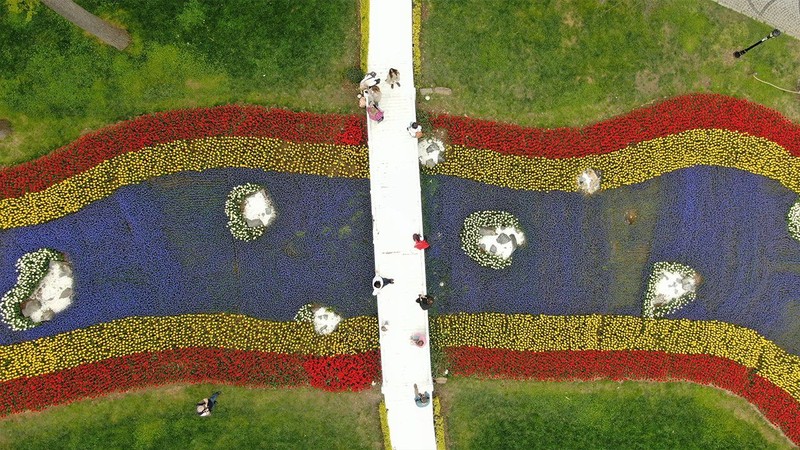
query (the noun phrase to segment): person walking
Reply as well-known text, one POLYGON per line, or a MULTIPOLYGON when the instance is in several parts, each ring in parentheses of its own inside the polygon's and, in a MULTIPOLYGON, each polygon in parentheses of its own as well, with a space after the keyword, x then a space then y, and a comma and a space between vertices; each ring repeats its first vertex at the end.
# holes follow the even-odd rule
POLYGON ((380 83, 380 79, 376 77, 378 76, 374 71, 366 74, 359 84, 359 87, 361 91, 365 90, 380 83))
POLYGON ((387 278, 383 277, 377 274, 376 274, 372 281, 373 291, 372 295, 377 296, 379 291, 385 286, 389 284, 393 284, 395 279, 387 278))
POLYGON ((393 89, 396 84, 399 88, 400 87, 399 78, 399 73, 398 69, 390 68, 388 72, 388 73, 386 81, 390 84, 390 88, 392 88, 393 89))
POLYGON ((426 310, 430 309, 434 302, 434 298, 428 295, 419 294, 418 299, 417 297, 416 301, 420 306, 422 310, 426 310))
POLYGON ((415 243, 414 246, 415 248, 420 250, 424 250, 430 247, 430 245, 427 241, 422 238, 420 234, 416 233, 412 235, 412 239, 413 239, 415 243))
POLYGON ((374 106, 378 107, 379 102, 381 101, 382 95, 380 88, 376 85, 371 87, 370 87, 368 91, 369 91, 370 98, 374 106))
POLYGON ((420 393, 417 385, 415 382, 414 386, 414 390, 415 396, 414 395, 415 404, 419 407, 423 407, 428 405, 430 401, 430 395, 427 391, 420 393))
POLYGON ((410 136, 417 139, 421 138, 423 136, 422 127, 419 123, 415 122, 412 122, 408 128, 407 126, 407 130, 410 136))
POLYGON ((367 111, 368 117, 372 120, 379 123, 384 120, 384 113, 381 109, 374 105, 367 105, 367 111))

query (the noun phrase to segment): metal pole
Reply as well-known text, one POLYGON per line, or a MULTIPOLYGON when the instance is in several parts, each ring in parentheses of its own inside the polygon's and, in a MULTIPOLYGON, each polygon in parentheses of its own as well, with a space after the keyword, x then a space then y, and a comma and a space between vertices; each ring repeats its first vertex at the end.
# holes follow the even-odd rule
POLYGON ((734 52, 734 57, 739 58, 750 50, 759 45, 774 37, 778 37, 781 33, 778 29, 774 29, 770 34, 763 38, 759 41, 754 44, 743 50, 738 51, 734 52))

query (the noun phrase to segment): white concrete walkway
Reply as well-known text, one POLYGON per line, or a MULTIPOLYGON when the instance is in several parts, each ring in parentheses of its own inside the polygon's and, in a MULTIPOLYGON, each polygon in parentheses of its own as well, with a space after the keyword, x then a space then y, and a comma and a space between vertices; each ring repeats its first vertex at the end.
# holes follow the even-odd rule
POLYGON ((422 232, 421 202, 417 142, 405 129, 416 119, 412 48, 412 0, 370 0, 368 70, 376 72, 381 79, 382 98, 379 104, 385 114, 383 122, 377 123, 368 119, 370 175, 376 273, 395 280, 380 291, 377 297, 379 324, 389 323, 380 334, 383 381, 382 389, 387 409, 391 441, 393 449, 436 449, 433 423, 432 404, 419 408, 414 402, 414 383, 422 391, 433 392, 428 335, 428 316, 415 301, 419 294, 427 292, 423 252, 414 248, 412 234, 422 232), (401 87, 392 89, 384 82, 389 68, 399 69, 401 87), (411 336, 417 333, 424 336, 425 345, 421 348, 411 342, 411 336))

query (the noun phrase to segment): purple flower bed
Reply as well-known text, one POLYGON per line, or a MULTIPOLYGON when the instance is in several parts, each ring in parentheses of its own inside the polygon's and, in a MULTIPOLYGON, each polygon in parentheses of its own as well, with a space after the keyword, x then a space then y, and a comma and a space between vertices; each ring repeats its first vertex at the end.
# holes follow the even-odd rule
POLYGON ((644 291, 651 266, 656 261, 675 261, 696 269, 704 277, 695 302, 667 317, 723 321, 753 328, 792 352, 800 352, 800 325, 789 320, 799 310, 797 289, 800 284, 800 244, 789 237, 784 216, 798 196, 774 181, 748 172, 718 167, 693 167, 664 175, 639 185, 620 188, 637 194, 653 183, 658 196, 651 201, 659 204, 650 241, 633 242, 649 250, 649 257, 631 272, 641 273, 637 298, 623 301, 609 294, 609 286, 616 282, 610 261, 609 218, 619 213, 618 192, 608 191, 588 197, 576 193, 516 191, 446 176, 424 177, 426 231, 432 246, 427 252, 428 290, 439 299, 434 309, 440 313, 495 311, 499 312, 567 315, 591 313, 641 315, 644 291), (519 216, 529 244, 514 253, 514 262, 508 269, 494 270, 476 265, 461 249, 457 238, 465 217, 475 210, 500 209, 519 216))
POLYGON ((51 321, 26 332, 14 332, 0 326, 0 344, 19 342, 129 316, 216 312, 234 312, 271 320, 292 320, 299 307, 315 301, 335 306, 346 317, 377 314, 369 283, 374 274, 368 180, 345 179, 276 173, 242 169, 219 169, 196 173, 189 172, 160 177, 138 185, 124 187, 115 194, 69 216, 37 226, 0 231, 0 290, 7 291, 17 281, 13 265, 23 253, 46 246, 63 251, 75 266, 77 295, 73 304, 51 321), (235 240, 227 228, 223 202, 233 186, 251 181, 266 186, 278 209, 278 217, 262 237, 250 243, 235 240))

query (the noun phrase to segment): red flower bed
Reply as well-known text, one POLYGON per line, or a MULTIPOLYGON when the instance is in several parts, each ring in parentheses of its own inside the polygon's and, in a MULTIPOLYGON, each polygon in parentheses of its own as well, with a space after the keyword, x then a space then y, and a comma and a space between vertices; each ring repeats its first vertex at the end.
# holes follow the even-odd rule
POLYGON ((27 410, 39 410, 55 404, 62 404, 88 397, 95 397, 116 391, 123 391, 135 388, 172 383, 220 383, 256 386, 293 386, 308 385, 331 391, 353 390, 357 391, 369 388, 372 381, 380 378, 380 356, 378 350, 360 354, 325 357, 255 352, 213 348, 185 348, 154 353, 140 353, 83 365, 59 372, 28 378, 20 378, 0 383, 0 416, 27 410))
POLYGON ((0 170, 0 198, 18 197, 25 193, 39 191, 122 153, 176 140, 193 139, 216 136, 242 136, 269 137, 299 142, 336 144, 341 145, 362 145, 365 141, 365 126, 361 116, 326 114, 298 113, 280 109, 270 109, 254 106, 227 105, 218 107, 171 111, 148 115, 107 127, 81 137, 75 141, 39 159, 0 170))
POLYGON ((550 129, 530 128, 462 117, 438 116, 431 119, 434 128, 446 128, 451 143, 470 147, 488 149, 506 154, 555 158, 566 158, 608 153, 621 149, 631 144, 693 129, 717 128, 741 132, 768 139, 784 147, 796 156, 800 156, 800 126, 793 123, 774 110, 743 100, 715 94, 696 94, 673 98, 584 128, 562 128, 550 129))
POLYGON ((683 380, 720 387, 741 396, 756 406, 795 443, 800 444, 800 404, 787 392, 758 375, 748 368, 730 360, 708 355, 688 355, 649 351, 575 351, 529 352, 500 349, 490 349, 470 347, 455 347, 444 349, 450 361, 449 370, 456 375, 472 375, 553 381, 607 379, 617 380, 651 380, 658 381, 683 380))

